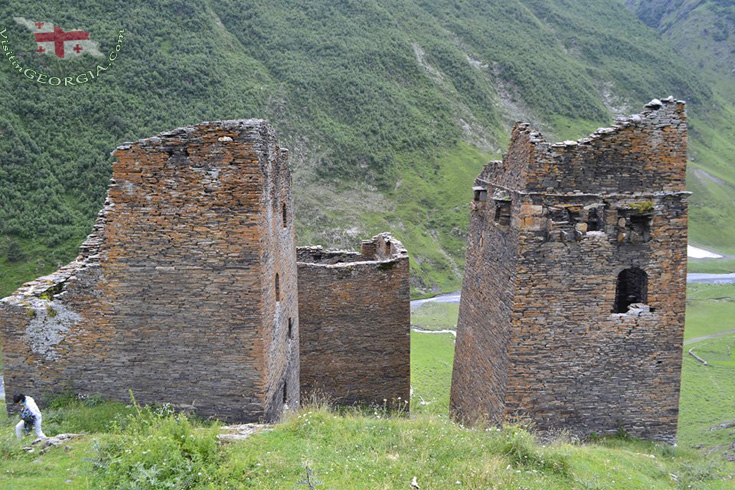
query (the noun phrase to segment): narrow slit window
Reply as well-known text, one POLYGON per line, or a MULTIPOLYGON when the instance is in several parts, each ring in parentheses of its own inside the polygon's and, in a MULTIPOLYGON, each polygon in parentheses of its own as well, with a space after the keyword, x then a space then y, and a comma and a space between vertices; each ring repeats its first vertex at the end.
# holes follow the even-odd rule
POLYGON ((288 340, 293 339, 293 322, 292 318, 289 318, 288 321, 288 340))
POLYGON ((280 274, 276 273, 275 278, 275 293, 276 301, 279 302, 280 300, 280 282, 279 275, 280 274))
POLYGON ((284 381, 283 392, 283 403, 284 405, 287 404, 287 383, 288 382, 284 381))
POLYGON ((626 313, 632 304, 640 303, 644 304, 647 303, 647 294, 648 276, 645 271, 638 268, 631 268, 621 271, 617 278, 617 282, 615 303, 613 313, 626 313))
POLYGON ((282 216, 283 228, 287 228, 288 224, 287 217, 287 207, 285 203, 283 203, 282 206, 282 216))

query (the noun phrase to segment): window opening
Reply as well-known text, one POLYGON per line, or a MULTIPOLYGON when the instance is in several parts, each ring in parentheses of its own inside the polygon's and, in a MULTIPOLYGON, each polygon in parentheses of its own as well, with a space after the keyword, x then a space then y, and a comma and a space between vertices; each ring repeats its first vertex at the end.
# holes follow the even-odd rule
POLYGON ((588 210, 587 226, 587 231, 598 231, 602 230, 602 222, 600 210, 597 208, 593 208, 588 210))
POLYGON ((495 203, 496 206, 494 219, 498 224, 503 225, 509 225, 511 218, 511 201, 500 200, 496 200, 495 203))
POLYGON ((646 215, 631 215, 628 220, 628 227, 632 232, 636 234, 638 239, 642 242, 646 242, 650 240, 651 224, 651 217, 646 215))
POLYGON ((647 289, 648 275, 642 270, 638 268, 630 268, 620 272, 617 279, 616 295, 613 313, 626 313, 631 304, 640 303, 647 304, 647 289))

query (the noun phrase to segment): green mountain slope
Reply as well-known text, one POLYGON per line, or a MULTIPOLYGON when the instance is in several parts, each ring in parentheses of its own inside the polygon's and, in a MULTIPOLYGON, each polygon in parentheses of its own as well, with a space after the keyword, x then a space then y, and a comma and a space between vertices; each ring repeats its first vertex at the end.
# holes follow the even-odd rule
POLYGON ((658 31, 662 36, 690 66, 695 67, 700 77, 712 90, 713 94, 707 105, 692 126, 691 162, 688 177, 688 188, 692 191, 691 236, 693 241, 732 254, 735 250, 735 227, 730 225, 735 219, 735 132, 735 4, 730 0, 627 0, 626 5, 648 25, 658 31))
POLYGON ((697 168, 701 169, 709 201, 696 212, 697 196, 693 199, 693 234, 697 243, 719 245, 717 229, 727 229, 731 214, 724 205, 733 193, 721 192, 711 179, 731 182, 726 154, 732 149, 724 128, 732 129, 735 110, 713 91, 712 82, 620 3, 597 0, 510 0, 506 2, 418 0, 317 0, 305 6, 281 0, 262 2, 235 0, 155 0, 141 4, 102 0, 90 6, 33 5, 16 0, 0 4, 0 23, 23 66, 65 77, 96 66, 89 56, 66 62, 38 54, 31 32, 13 21, 13 16, 55 23, 65 29, 84 28, 106 53, 114 46, 118 29, 126 29, 121 56, 98 80, 76 87, 52 87, 29 81, 0 59, 0 282, 0 297, 30 278, 49 271, 73 257, 104 198, 111 161, 109 151, 122 142, 204 120, 252 117, 268 117, 278 129, 282 143, 291 149, 295 180, 299 242, 353 247, 359 239, 389 229, 405 243, 412 254, 415 293, 458 288, 463 261, 469 187, 484 163, 505 148, 509 128, 516 119, 530 120, 552 138, 582 137, 621 112, 635 112, 651 98, 672 95, 689 100, 697 168))

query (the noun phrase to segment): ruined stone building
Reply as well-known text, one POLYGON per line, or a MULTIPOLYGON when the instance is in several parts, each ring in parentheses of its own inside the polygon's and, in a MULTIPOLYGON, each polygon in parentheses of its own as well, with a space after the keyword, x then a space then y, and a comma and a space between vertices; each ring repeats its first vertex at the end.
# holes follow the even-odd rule
POLYGON ((498 422, 518 417, 531 419, 539 429, 566 428, 578 434, 603 433, 623 429, 636 436, 671 441, 676 437, 685 306, 687 225, 687 193, 684 186, 687 155, 687 128, 684 102, 671 99, 650 102, 641 114, 620 120, 611 128, 601 129, 583 140, 551 144, 525 123, 514 126, 510 147, 502 162, 491 162, 476 179, 460 308, 451 395, 451 411, 455 418, 467 421, 482 419, 498 422))
POLYGON ((403 245, 388 234, 382 234, 362 243, 362 252, 325 251, 320 247, 298 247, 298 277, 300 328, 301 381, 302 397, 314 393, 340 404, 370 404, 383 405, 383 400, 388 400, 392 407, 399 406, 406 410, 410 394, 410 312, 409 260, 408 254, 403 245))
POLYGON ((299 402, 298 297, 291 182, 287 152, 278 147, 272 128, 262 120, 212 122, 184 128, 116 148, 112 182, 105 205, 77 260, 53 274, 27 284, 0 303, 0 328, 7 397, 16 392, 34 393, 43 401, 47 394, 66 390, 87 394, 98 393, 108 399, 127 401, 131 389, 139 403, 164 402, 193 407, 199 414, 234 420, 275 420, 285 405, 299 402))
POLYGON ((303 347, 306 359, 306 387, 318 385, 341 403, 376 401, 376 396, 409 398, 409 319, 408 255, 400 243, 383 234, 364 244, 362 254, 324 252, 315 247, 299 251, 298 282, 291 179, 287 151, 278 147, 273 129, 264 120, 214 121, 180 129, 116 148, 112 180, 104 208, 76 260, 51 275, 30 282, 0 302, 0 339, 7 399, 17 392, 31 393, 41 404, 53 393, 99 394, 110 400, 128 401, 131 389, 139 403, 168 402, 206 416, 239 421, 274 421, 287 406, 297 407, 301 391, 299 352, 300 323, 307 326, 303 347))

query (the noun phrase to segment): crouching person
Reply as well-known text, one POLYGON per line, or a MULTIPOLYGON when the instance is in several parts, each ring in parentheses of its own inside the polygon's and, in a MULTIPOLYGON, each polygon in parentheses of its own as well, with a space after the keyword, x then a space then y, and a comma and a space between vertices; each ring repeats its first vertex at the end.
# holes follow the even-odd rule
POLYGON ((20 413, 21 421, 16 425, 15 430, 18 440, 21 440, 23 436, 24 431, 27 435, 33 429, 37 438, 46 438, 46 436, 43 432, 41 427, 42 421, 42 416, 40 411, 33 398, 23 394, 15 394, 13 402, 16 404, 20 403, 23 407, 20 413))

